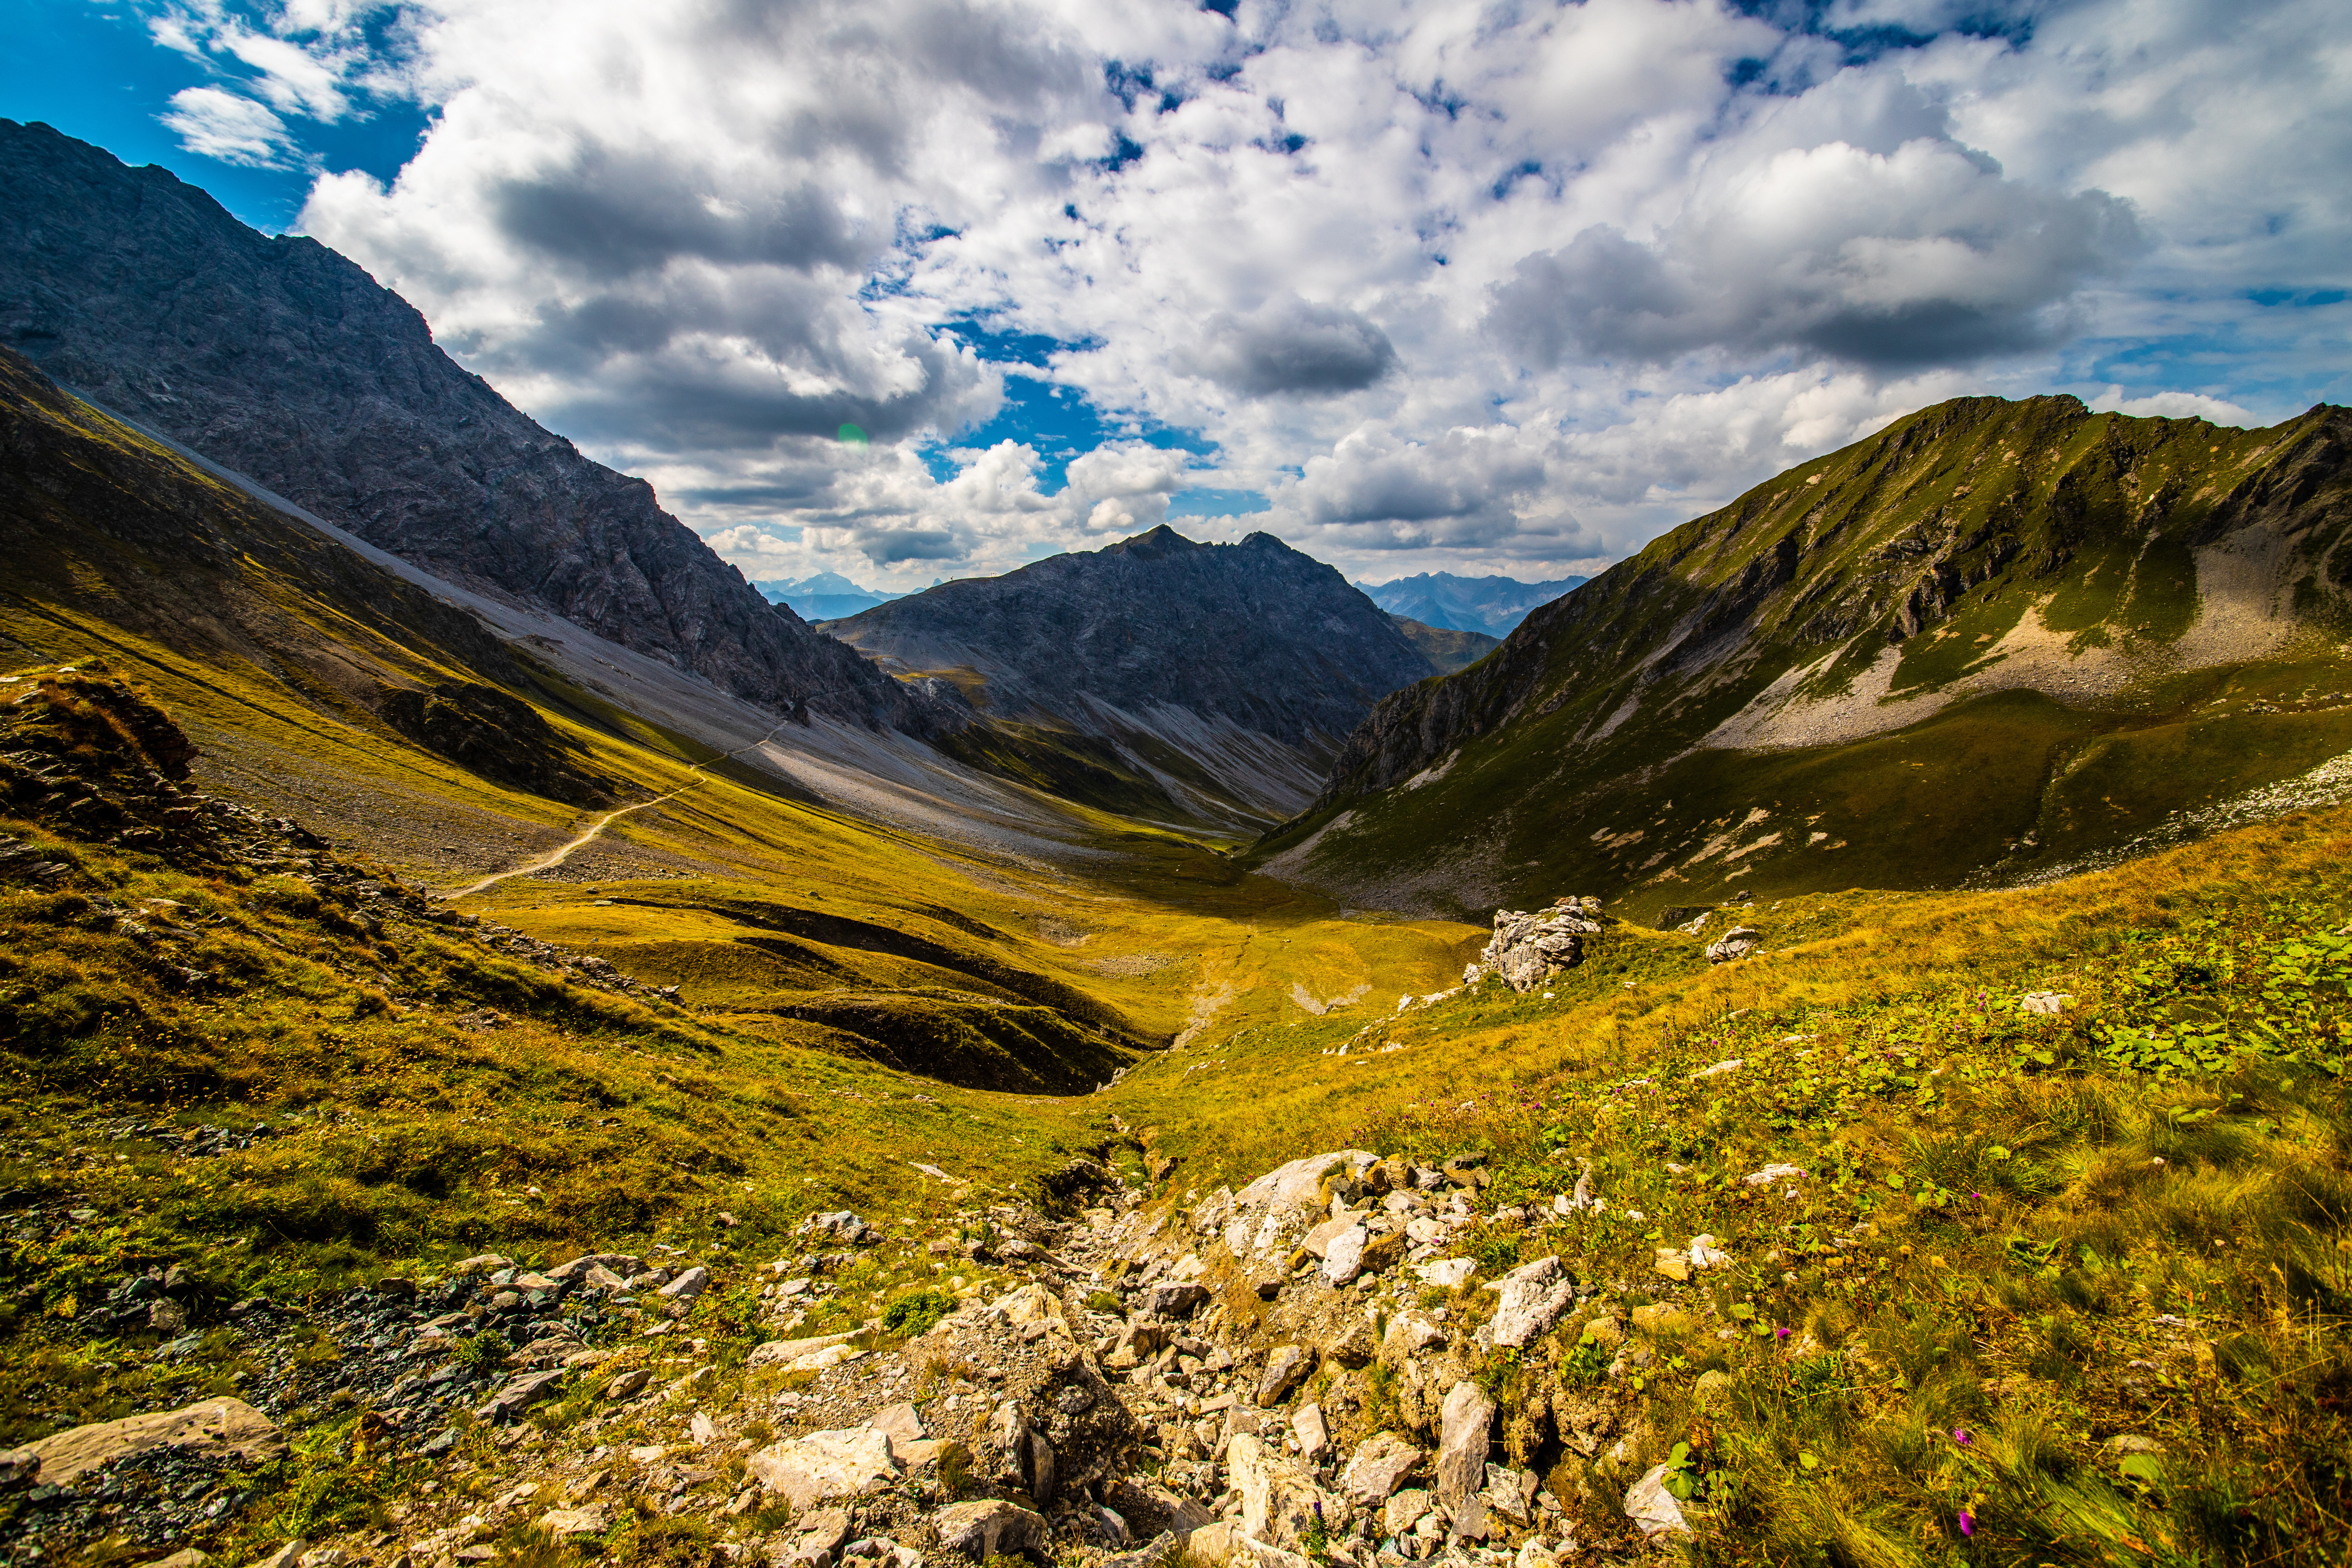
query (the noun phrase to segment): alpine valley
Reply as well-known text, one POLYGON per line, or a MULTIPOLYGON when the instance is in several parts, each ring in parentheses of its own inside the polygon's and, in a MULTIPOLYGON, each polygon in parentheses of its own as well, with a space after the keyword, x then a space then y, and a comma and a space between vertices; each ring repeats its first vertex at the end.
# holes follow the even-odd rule
POLYGON ((444 353, 415 309, 316 240, 256 233, 196 188, 38 125, 0 121, 0 1566, 951 1568, 1560 1568, 1567 1564, 2328 1564, 2352 1538, 2352 412, 2325 405, 2269 429, 2091 411, 2071 396, 1944 401, 1778 476, 1585 581, 1414 576, 1365 590, 1269 531, 1202 543, 1171 527, 899 595, 830 574, 751 584, 638 479, 597 464, 444 353))

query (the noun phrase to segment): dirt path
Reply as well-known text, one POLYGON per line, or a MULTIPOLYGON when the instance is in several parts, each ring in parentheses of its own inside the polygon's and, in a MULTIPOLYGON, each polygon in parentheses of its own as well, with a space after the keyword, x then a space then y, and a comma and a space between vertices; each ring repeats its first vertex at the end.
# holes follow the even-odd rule
MULTIPOLYGON (((561 865, 576 851, 601 837, 609 825, 623 816, 668 801, 706 781, 702 772, 709 763, 693 763, 689 771, 698 775, 670 792, 608 812, 580 835, 557 848, 514 868, 494 873, 446 896, 451 901, 476 895, 503 880, 539 872, 561 865)), ((754 742, 727 752, 721 760, 731 760, 763 744, 784 726, 778 724, 754 742)))

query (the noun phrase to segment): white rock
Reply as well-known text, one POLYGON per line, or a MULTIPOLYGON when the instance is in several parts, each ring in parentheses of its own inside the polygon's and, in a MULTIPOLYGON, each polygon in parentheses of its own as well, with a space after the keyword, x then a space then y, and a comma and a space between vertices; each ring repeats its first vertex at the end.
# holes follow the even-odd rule
POLYGON ((1502 1348, 1523 1349, 1553 1326, 1573 1300, 1574 1286, 1555 1255, 1524 1265, 1486 1287, 1498 1292, 1498 1303, 1489 1327, 1493 1344, 1502 1348))
POLYGON ((1806 1179, 1807 1173, 1802 1168, 1789 1163, 1771 1163, 1742 1177, 1743 1184, 1751 1187, 1764 1187, 1783 1181, 1806 1179))
POLYGON ((1440 1447, 1434 1466, 1436 1494, 1439 1503, 1450 1511, 1474 1497, 1483 1485, 1492 1423, 1496 1405, 1475 1383, 1464 1379, 1449 1392, 1443 1405, 1440 1447))
POLYGON ((1720 1268, 1728 1266, 1731 1260, 1730 1255, 1718 1245, 1716 1237, 1710 1234, 1693 1237, 1687 1258, 1693 1269, 1720 1268))
POLYGON ((1431 1512, 1433 1505, 1432 1495, 1427 1489, 1415 1488, 1399 1491, 1386 1500, 1381 1520, 1388 1534, 1401 1536, 1410 1532, 1421 1520, 1431 1512))
MULTIPOLYGON (((1425 1283, 1445 1289, 1457 1289, 1467 1281, 1475 1271, 1475 1261, 1466 1257, 1438 1259, 1413 1266, 1413 1272, 1425 1283)), ((1443 1227, 1431 1221, 1432 1227, 1444 1234, 1443 1227)))
POLYGON ((781 1494, 797 1512, 828 1498, 862 1495, 888 1486, 898 1475, 888 1436, 867 1427, 819 1432, 778 1443, 751 1455, 746 1468, 749 1475, 768 1491, 781 1494))
POLYGON ((1423 1464, 1426 1456, 1395 1432, 1381 1432, 1360 1446, 1339 1478, 1343 1491, 1367 1509, 1385 1503, 1396 1491, 1402 1481, 1423 1464))
POLYGON ((1310 1465, 1318 1461, 1329 1445, 1328 1428, 1319 1405, 1309 1401, 1294 1413, 1291 1428, 1299 1447, 1300 1457, 1310 1465))
POLYGON ((1677 1500, 1665 1489, 1664 1479, 1670 1468, 1663 1462, 1646 1472, 1629 1490, 1623 1502, 1626 1514, 1645 1534, 1653 1538, 1670 1533, 1692 1534, 1677 1500))
POLYGON ((1329 1242, 1321 1268, 1322 1275, 1327 1283, 1336 1288, 1351 1284, 1360 1272, 1362 1258, 1370 1235, 1364 1226, 1356 1224, 1344 1230, 1329 1242))

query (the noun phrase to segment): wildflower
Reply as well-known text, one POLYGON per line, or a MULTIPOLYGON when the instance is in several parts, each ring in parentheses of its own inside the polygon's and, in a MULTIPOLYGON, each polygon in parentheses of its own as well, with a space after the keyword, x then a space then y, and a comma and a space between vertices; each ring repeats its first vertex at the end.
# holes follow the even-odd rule
POLYGON ((1775 1336, 1777 1341, 1784 1342, 1790 1336, 1790 1331, 1784 1326, 1775 1328, 1775 1336))
POLYGON ((1963 1446, 1972 1445, 1974 1438, 1966 1427, 1955 1427, 1952 1432, 1952 1436, 1957 1444, 1963 1446))
POLYGON ((1973 1514, 1967 1509, 1963 1509, 1957 1514, 1957 1525, 1961 1535, 1965 1538, 1972 1538, 1974 1533, 1975 1521, 1973 1514))

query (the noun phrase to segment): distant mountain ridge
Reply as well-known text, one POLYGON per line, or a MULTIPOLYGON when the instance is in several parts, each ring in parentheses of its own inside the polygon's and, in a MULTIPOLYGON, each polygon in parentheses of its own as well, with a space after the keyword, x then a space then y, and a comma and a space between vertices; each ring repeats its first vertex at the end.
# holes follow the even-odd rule
POLYGON ((60 382, 432 572, 472 588, 548 611, 791 717, 814 712, 929 733, 957 722, 951 710, 892 679, 763 598, 695 534, 659 508, 649 485, 587 459, 442 353, 419 313, 348 259, 306 237, 266 237, 237 221, 209 196, 158 167, 134 168, 47 126, 0 120, 0 338, 60 382))
POLYGON ((1590 579, 1579 576, 1530 584, 1503 576, 1470 578, 1437 572, 1376 584, 1357 584, 1381 608, 1435 628, 1480 633, 1492 637, 1507 637, 1533 609, 1555 600, 1590 579))
POLYGON ((2269 430, 2091 412, 2073 396, 1955 399, 1904 418, 1870 438, 1797 468, 1676 530, 1525 621, 1496 652, 1459 674, 1391 695, 1349 740, 1316 808, 1264 842, 1277 868, 1385 907, 1494 908, 1563 887, 1654 906, 1847 886, 1915 887, 2054 874, 2352 754, 2352 413, 2326 405, 2269 430))
POLYGON ((824 572, 796 580, 756 581, 751 585, 772 603, 787 605, 804 620, 814 623, 842 618, 904 596, 898 594, 866 588, 835 573, 824 572))
POLYGON ((1181 809, 1209 821, 1286 815, 1312 799, 1342 741, 1381 697, 1435 671, 1391 619, 1330 568, 1262 531, 1232 545, 1195 543, 1165 525, 1097 551, 1054 556, 998 577, 951 581, 828 626, 833 634, 901 671, 946 675, 999 725, 1027 726, 1040 744, 1066 736, 1102 749, 1181 809))

